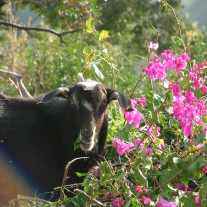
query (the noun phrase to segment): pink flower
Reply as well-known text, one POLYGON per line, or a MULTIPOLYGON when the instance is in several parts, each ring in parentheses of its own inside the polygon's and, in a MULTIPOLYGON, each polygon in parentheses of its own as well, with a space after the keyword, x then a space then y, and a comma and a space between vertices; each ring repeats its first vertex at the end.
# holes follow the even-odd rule
POLYGON ((148 66, 147 68, 143 68, 142 71, 145 72, 146 72, 146 73, 153 81, 157 79, 158 78, 160 80, 164 80, 166 76, 165 69, 161 63, 160 62, 152 63, 154 62, 150 62, 149 61, 148 66))
POLYGON ((150 42, 150 44, 149 48, 151 48, 153 50, 157 50, 159 46, 159 44, 157 43, 150 42))
POLYGON ((124 205, 124 201, 120 198, 116 198, 112 203, 112 206, 117 207, 122 207, 124 205))
POLYGON ((136 185, 135 190, 135 192, 139 192, 137 193, 142 192, 141 186, 140 185, 136 185))
POLYGON ((203 62, 198 66, 200 69, 204 67, 205 63, 203 62))
POLYGON ((195 200, 196 206, 201 207, 201 205, 199 201, 199 197, 197 196, 196 195, 195 200))
POLYGON ((206 93, 207 91, 207 87, 204 85, 203 84, 200 88, 200 90, 204 93, 206 93))
POLYGON ((196 102, 197 98, 195 97, 193 92, 191 92, 191 90, 187 88, 186 90, 185 101, 187 104, 193 104, 195 100, 196 102))
POLYGON ((95 166, 95 175, 98 179, 100 176, 99 166, 95 166))
POLYGON ((203 168, 202 171, 202 176, 204 176, 207 172, 207 166, 203 168))
POLYGON ((181 56, 183 60, 187 60, 190 61, 190 58, 186 52, 184 52, 181 56))
POLYGON ((134 127, 137 128, 139 128, 140 121, 143 119, 143 116, 135 107, 137 103, 136 100, 131 100, 134 107, 134 110, 129 112, 125 112, 124 110, 124 116, 125 118, 128 122, 130 124, 134 123, 134 127))
POLYGON ((151 201, 152 200, 148 197, 142 196, 142 197, 138 199, 141 201, 143 201, 144 204, 149 205, 151 201))
POLYGON ((139 101, 140 105, 141 103, 142 109, 146 103, 146 98, 144 97, 140 98, 136 98, 136 102, 138 103, 139 101))
POLYGON ((199 88, 200 88, 201 84, 196 80, 195 82, 194 80, 194 89, 199 88))
POLYGON ((160 60, 157 54, 155 54, 154 57, 154 61, 156 62, 160 62, 160 60))
POLYGON ((153 153, 153 150, 151 148, 147 148, 145 151, 145 154, 146 158, 149 154, 153 153))
POLYGON ((185 61, 182 57, 176 57, 175 61, 174 62, 174 67, 177 73, 180 73, 178 72, 182 69, 185 69, 187 65, 186 59, 185 61))
POLYGON ((128 143, 122 142, 122 141, 116 138, 115 138, 113 143, 112 146, 117 148, 117 153, 121 156, 125 154, 126 152, 126 154, 130 152, 131 148, 133 145, 134 144, 128 143))
POLYGON ((130 112, 125 112, 124 110, 124 116, 125 118, 128 122, 130 124, 134 123, 134 127, 137 128, 139 128, 140 121, 143 119, 143 115, 135 108, 134 110, 130 112))
POLYGON ((165 52, 161 53, 162 58, 164 59, 163 64, 163 65, 165 69, 166 70, 170 69, 169 68, 174 66, 175 57, 174 56, 172 53, 172 50, 165 50, 165 52))
POLYGON ((154 137, 156 137, 160 135, 160 127, 157 127, 155 134, 154 131, 155 127, 153 126, 151 126, 148 131, 149 134, 152 138, 154 134, 154 137))
POLYGON ((158 164, 156 168, 156 170, 160 169, 161 168, 161 164, 158 164))
POLYGON ((144 147, 145 143, 140 139, 136 139, 134 142, 134 146, 135 148, 139 148, 141 151, 144 147))
POLYGON ((179 183, 175 185, 174 188, 179 190, 187 192, 191 192, 192 190, 192 188, 187 187, 183 184, 181 183, 179 183))
POLYGON ((181 96, 181 91, 178 85, 173 83, 169 83, 169 89, 173 91, 174 96, 178 97, 181 96))
POLYGON ((190 80, 193 82, 197 81, 195 74, 196 73, 190 72, 189 71, 190 80))
POLYGON ((170 202, 167 201, 161 197, 159 197, 158 201, 155 206, 156 207, 177 207, 177 206, 174 202, 170 201, 170 202))

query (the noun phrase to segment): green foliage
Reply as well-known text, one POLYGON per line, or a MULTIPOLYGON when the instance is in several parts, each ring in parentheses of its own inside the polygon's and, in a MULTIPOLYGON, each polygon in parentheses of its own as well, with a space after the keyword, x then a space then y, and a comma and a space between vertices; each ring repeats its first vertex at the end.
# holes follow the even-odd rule
MULTIPOLYGON (((160 197, 173 202, 180 206, 196 206, 195 197, 199 196, 201 207, 207 206, 207 183, 206 174, 202 176, 202 170, 206 165, 207 142, 206 135, 203 131, 207 122, 207 114, 202 117, 203 124, 197 124, 193 121, 193 134, 191 140, 184 137, 184 133, 179 120, 174 117, 172 111, 173 104, 172 100, 173 95, 168 86, 169 82, 178 83, 183 94, 187 88, 193 89, 193 85, 190 81, 189 73, 195 64, 200 64, 206 57, 206 34, 195 31, 195 35, 191 35, 193 28, 190 24, 182 25, 182 37, 177 19, 179 15, 180 1, 168 0, 162 0, 160 4, 156 1, 97 1, 78 1, 57 1, 47 0, 46 2, 40 1, 36 4, 30 3, 31 9, 40 15, 44 15, 44 21, 54 28, 58 29, 85 26, 84 32, 68 34, 61 38, 48 34, 37 32, 39 39, 33 37, 23 31, 19 33, 14 29, 2 31, 0 46, 2 58, 0 64, 2 69, 12 70, 22 75, 24 83, 31 94, 36 94, 62 86, 66 86, 76 81, 78 73, 82 73, 84 77, 99 80, 109 87, 115 88, 132 98, 146 97, 146 103, 143 108, 138 102, 135 108, 143 114, 144 118, 140 123, 139 128, 135 129, 133 123, 127 123, 122 111, 116 102, 110 103, 107 142, 103 157, 97 164, 99 168, 100 177, 95 176, 96 169, 92 168, 88 175, 77 172, 77 176, 84 176, 83 189, 75 189, 73 198, 64 197, 62 201, 52 202, 23 199, 19 201, 19 205, 24 206, 112 206, 112 202, 117 198, 121 199, 125 206, 146 206, 143 196, 151 198, 150 206, 155 206, 160 197), (165 81, 153 81, 141 72, 148 62, 153 61, 154 52, 148 47, 150 41, 159 42, 158 54, 171 47, 179 56, 184 50, 189 49, 192 56, 186 69, 176 73, 169 70, 165 81), (115 137, 122 141, 123 147, 126 143, 132 147, 121 156, 115 146, 111 145, 115 137), (195 184, 190 192, 186 193, 185 190, 175 188, 176 184, 183 184, 188 188, 193 183, 195 184), (133 144, 138 138, 146 144, 142 148, 133 144), (153 152, 147 156, 144 152, 151 147, 153 152), (156 136, 158 126, 161 132, 156 136), (141 187, 141 191, 136 190, 137 185, 141 187), (198 144, 204 144, 201 150, 198 144), (152 126, 154 127, 150 135, 149 132, 152 126)), ((14 87, 2 80, 0 90, 7 94, 13 95, 17 93, 14 87)), ((204 94, 198 89, 193 92, 198 100, 206 98, 204 94)), ((25 7, 28 3, 16 1, 16 6, 25 7)), ((77 139, 74 145, 74 151, 78 148, 81 140, 77 139)), ((201 71, 200 76, 205 77, 206 65, 201 71)), ((66 191, 71 189, 67 186, 66 191)))

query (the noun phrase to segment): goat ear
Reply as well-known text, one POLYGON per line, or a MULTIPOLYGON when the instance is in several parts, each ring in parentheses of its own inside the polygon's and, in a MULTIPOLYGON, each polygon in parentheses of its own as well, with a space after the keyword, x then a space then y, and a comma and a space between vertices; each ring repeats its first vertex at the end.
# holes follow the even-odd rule
POLYGON ((107 87, 106 91, 107 89, 107 95, 109 102, 109 103, 114 100, 118 100, 119 104, 123 110, 128 111, 133 111, 133 106, 131 102, 131 100, 121 93, 115 90, 109 89, 107 87))
POLYGON ((61 97, 67 99, 69 98, 69 93, 70 89, 65 87, 62 87, 58 88, 53 91, 49 93, 44 95, 44 96, 39 103, 47 103, 51 101, 54 97, 61 97))

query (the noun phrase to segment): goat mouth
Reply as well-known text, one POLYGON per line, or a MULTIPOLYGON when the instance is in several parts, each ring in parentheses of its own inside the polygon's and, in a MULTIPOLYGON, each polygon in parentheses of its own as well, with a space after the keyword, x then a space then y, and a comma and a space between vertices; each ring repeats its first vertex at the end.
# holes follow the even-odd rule
POLYGON ((81 142, 81 145, 80 145, 83 150, 86 151, 90 151, 92 144, 91 142, 86 142, 88 143, 84 142, 81 142))

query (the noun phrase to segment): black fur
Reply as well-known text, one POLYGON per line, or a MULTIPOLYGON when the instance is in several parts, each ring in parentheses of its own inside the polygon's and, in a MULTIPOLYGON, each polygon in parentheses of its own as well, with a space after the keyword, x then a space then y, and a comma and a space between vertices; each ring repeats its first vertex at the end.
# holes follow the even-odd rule
MULTIPOLYGON (((23 192, 19 186, 17 186, 17 193, 31 196, 38 195, 41 193, 51 191, 56 187, 61 186, 63 176, 66 164, 73 159, 79 157, 89 157, 89 159, 75 161, 70 167, 66 184, 77 183, 82 182, 82 178, 77 177, 75 172, 87 173, 90 168, 95 164, 103 150, 107 133, 108 123, 108 116, 107 105, 102 109, 101 114, 96 115, 99 119, 97 125, 98 136, 97 137, 97 143, 91 151, 86 154, 81 148, 74 151, 74 144, 80 133, 80 127, 82 120, 74 107, 69 104, 71 94, 75 93, 76 84, 74 87, 68 89, 63 93, 68 93, 67 99, 56 97, 59 96, 64 96, 67 94, 57 95, 45 103, 39 103, 44 99, 42 95, 33 99, 26 99, 10 98, 0 95, 0 157, 5 157, 4 161, 11 166, 12 170, 22 173, 25 177, 33 195, 28 192, 23 192)), ((116 91, 121 97, 121 106, 127 110, 132 110, 131 101, 122 94, 116 91)), ((104 88, 101 84, 99 87, 109 96, 109 91, 113 94, 113 90, 104 88)), ((0 186, 3 181, 0 176, 0 186)), ((94 113, 99 113, 100 108, 94 113)), ((81 89, 83 94, 84 97, 84 90, 81 89)), ((107 97, 109 103, 111 99, 107 97)), ((0 201, 2 195, 0 191, 0 201)), ((95 100, 100 97, 94 97, 95 100)), ((88 117, 82 117, 83 120, 88 117)), ((12 196, 16 196, 8 192, 12 196)), ((12 179, 18 179, 18 177, 12 179)), ((9 184, 10 186, 13 181, 9 184)))

